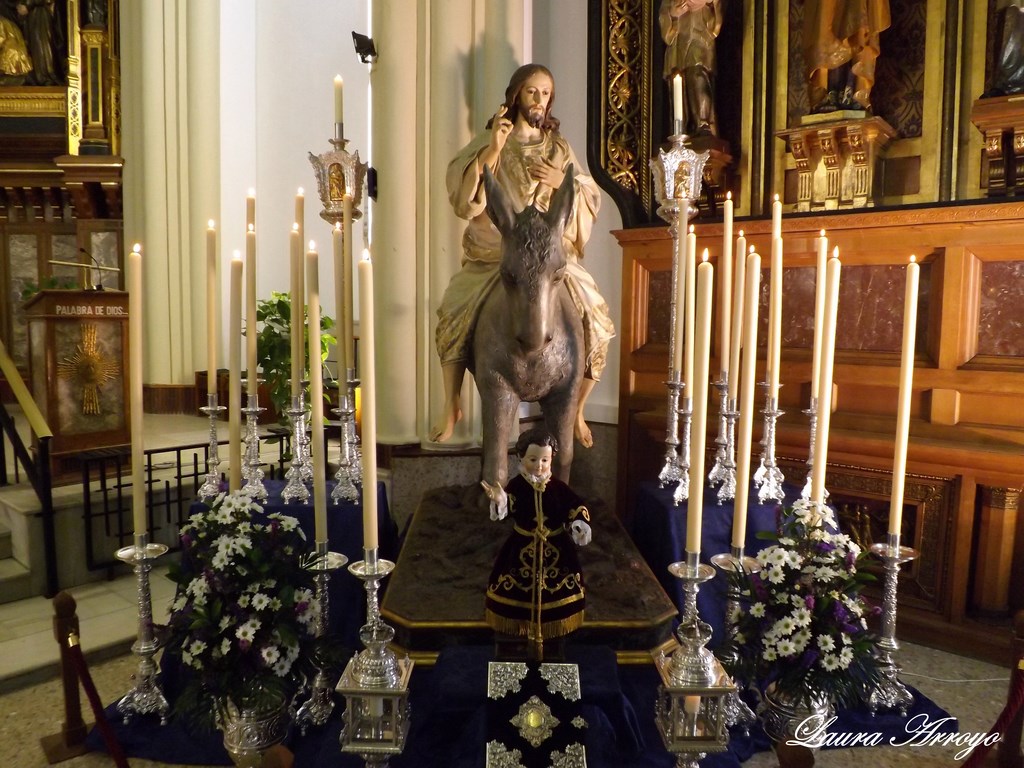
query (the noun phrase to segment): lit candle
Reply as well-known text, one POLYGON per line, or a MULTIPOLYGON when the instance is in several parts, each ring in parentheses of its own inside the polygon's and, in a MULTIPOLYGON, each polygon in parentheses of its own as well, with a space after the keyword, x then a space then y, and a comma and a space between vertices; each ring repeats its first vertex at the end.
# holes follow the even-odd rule
POLYGON ((825 277, 828 243, 824 228, 817 239, 817 249, 815 283, 814 333, 813 338, 811 389, 811 395, 817 399, 820 383, 821 343, 825 292, 825 277))
POLYGON ((911 256, 907 269, 906 280, 898 407, 888 534, 899 535, 901 531, 905 476, 908 445, 910 410, 914 364, 918 290, 920 266, 916 261, 915 256, 911 256))
POLYGON ((687 241, 685 237, 679 237, 675 239, 676 282, 673 288, 674 293, 673 298, 675 309, 675 322, 673 335, 671 340, 673 344, 672 353, 672 370, 678 373, 681 381, 683 376, 683 368, 684 336, 686 323, 685 300, 687 241))
POLYGON ((829 259, 826 268, 824 319, 822 342, 822 350, 816 426, 815 459, 812 476, 811 501, 824 503, 825 480, 833 387, 833 378, 834 356, 841 264, 836 247, 833 258, 829 259))
POLYGON ((327 541, 326 495, 326 464, 324 452, 324 420, 320 330, 320 309, 318 257, 314 242, 310 241, 305 259, 307 300, 309 321, 309 341, 310 419, 311 431, 310 440, 313 468, 312 480, 314 505, 315 539, 318 543, 327 541))
POLYGON ((676 72, 672 79, 672 99, 673 121, 672 129, 674 134, 682 134, 683 110, 682 83, 682 76, 676 72))
POLYGON ((685 397, 693 397, 694 337, 696 254, 696 243, 695 228, 691 225, 687 236, 684 266, 685 266, 684 289, 685 298, 684 305, 684 329, 685 346, 683 364, 683 379, 685 386, 685 397))
POLYGON ((228 406, 229 422, 229 491, 238 491, 241 486, 241 376, 241 336, 243 261, 239 252, 235 250, 231 264, 229 290, 229 342, 228 351, 229 383, 229 402, 228 406))
POLYGON ((143 292, 141 246, 136 243, 128 256, 129 296, 129 395, 131 446, 132 503, 134 532, 137 537, 148 533, 146 502, 143 411, 143 292))
POLYGON ((207 258, 207 395, 215 395, 217 391, 216 368, 218 326, 217 305, 218 296, 217 273, 216 234, 214 221, 210 219, 206 235, 207 258))
POLYGON ((254 227, 255 223, 255 190, 251 187, 248 191, 246 201, 246 230, 248 231, 249 227, 254 227))
POLYGON ((695 336, 693 393, 691 427, 691 448, 689 460, 689 493, 687 505, 687 528, 686 549, 688 553, 699 553, 701 548, 701 532, 704 477, 708 390, 710 361, 712 293, 713 287, 713 268, 708 259, 708 252, 705 248, 701 264, 697 269, 696 303, 695 318, 697 329, 695 336))
POLYGON ((783 243, 781 238, 774 238, 772 245, 772 255, 770 275, 769 316, 767 360, 769 391, 769 396, 777 401, 779 385, 781 341, 782 287, 783 269, 783 243))
POLYGON ((251 224, 246 234, 246 251, 245 272, 246 294, 246 369, 247 395, 256 395, 258 388, 257 359, 257 336, 256 263, 256 237, 254 228, 251 224))
POLYGON ((742 319, 743 339, 742 373, 735 372, 742 382, 738 406, 739 418, 736 440, 736 481, 734 501, 733 528, 731 543, 734 548, 744 548, 749 488, 752 430, 754 418, 754 395, 756 378, 757 348, 757 327, 760 287, 761 258, 755 251, 746 258, 746 272, 751 277, 744 288, 742 319))
POLYGON ((343 228, 342 232, 343 258, 342 266, 343 284, 345 289, 342 303, 337 311, 341 318, 340 329, 345 347, 345 358, 351 368, 356 368, 354 345, 354 315, 353 264, 352 213, 353 201, 350 193, 346 192, 343 196, 343 228))
POLYGON ((736 241, 736 252, 735 274, 733 280, 733 295, 731 332, 732 336, 730 353, 729 368, 732 373, 729 382, 728 397, 731 401, 736 399, 739 387, 740 353, 743 342, 743 323, 745 268, 747 260, 746 245, 746 239, 742 229, 736 241))
POLYGON ((332 231, 332 250, 334 274, 336 314, 338 318, 336 333, 337 341, 336 345, 339 386, 344 388, 345 372, 349 364, 347 356, 347 343, 343 336, 344 324, 342 318, 345 311, 345 305, 344 254, 343 233, 341 223, 336 223, 332 231))
POLYGON ((339 75, 334 76, 334 101, 335 123, 340 124, 344 122, 343 97, 343 78, 339 75))
POLYGON ((294 223, 290 235, 290 313, 291 395, 296 398, 301 394, 302 382, 305 366, 304 330, 305 326, 304 265, 302 246, 298 223, 294 223))
POLYGON ((301 251, 301 243, 305 243, 304 236, 304 189, 299 187, 295 198, 294 207, 295 208, 293 221, 298 223, 298 228, 300 247, 301 251))
POLYGON ((368 251, 364 250, 363 257, 358 266, 360 290, 360 368, 362 417, 363 517, 364 550, 369 551, 378 549, 377 514, 377 482, 375 381, 373 273, 368 251))
POLYGON ((782 227, 781 223, 782 211, 782 205, 778 194, 776 194, 773 199, 772 208, 772 237, 773 239, 782 237, 782 227))
POLYGON ((719 300, 718 313, 719 321, 720 367, 723 379, 727 380, 730 370, 730 346, 731 342, 732 300, 731 292, 733 288, 732 280, 733 242, 732 238, 733 220, 733 202, 729 191, 724 202, 723 221, 723 246, 719 278, 719 300))

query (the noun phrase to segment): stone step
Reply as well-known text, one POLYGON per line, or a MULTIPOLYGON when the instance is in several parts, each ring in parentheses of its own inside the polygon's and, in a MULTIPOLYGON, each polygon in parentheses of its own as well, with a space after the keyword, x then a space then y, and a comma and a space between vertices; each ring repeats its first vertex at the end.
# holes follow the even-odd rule
POLYGON ((0 603, 12 602, 34 596, 30 570, 13 558, 0 559, 0 603))
POLYGON ((6 526, 0 523, 0 560, 11 558, 13 555, 13 550, 12 535, 10 529, 6 526))

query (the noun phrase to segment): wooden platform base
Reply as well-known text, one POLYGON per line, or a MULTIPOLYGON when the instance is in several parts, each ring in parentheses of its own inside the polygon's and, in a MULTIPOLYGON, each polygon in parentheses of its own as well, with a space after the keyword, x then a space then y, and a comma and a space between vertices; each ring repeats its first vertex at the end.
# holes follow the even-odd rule
MULTIPOLYGON (((495 555, 510 528, 511 521, 491 522, 476 486, 454 486, 425 492, 407 533, 402 552, 382 604, 382 615, 396 630, 395 644, 419 662, 431 663, 442 649, 450 645, 489 644, 494 635, 484 620, 484 592, 495 555)), ((650 663, 652 651, 669 643, 673 621, 677 616, 676 608, 646 564, 612 510, 599 503, 592 506, 593 543, 579 550, 587 588, 587 607, 583 627, 571 636, 574 643, 602 645, 615 649, 620 663, 650 663)))

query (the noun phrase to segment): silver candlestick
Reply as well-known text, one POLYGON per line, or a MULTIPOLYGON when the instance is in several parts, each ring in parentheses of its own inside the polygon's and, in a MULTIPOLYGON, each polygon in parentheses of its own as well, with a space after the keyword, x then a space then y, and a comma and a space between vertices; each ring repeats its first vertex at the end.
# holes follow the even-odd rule
MULTIPOLYGON (((745 556, 743 547, 731 546, 729 553, 721 553, 713 556, 710 561, 729 578, 733 574, 754 574, 762 569, 756 559, 745 556)), ((756 715, 740 697, 738 689, 725 698, 724 705, 726 709, 726 724, 730 727, 739 725, 747 733, 751 725, 756 722, 756 715)), ((727 635, 732 638, 736 631, 737 618, 740 610, 739 591, 730 578, 727 596, 725 619, 727 635)), ((734 651, 720 653, 719 658, 726 667, 734 666, 738 660, 734 651)))
POLYGON ((692 405, 692 397, 688 394, 682 398, 682 405, 680 409, 680 414, 682 418, 682 443, 679 456, 680 480, 673 497, 674 504, 678 506, 683 501, 687 500, 689 495, 689 478, 691 435, 692 405))
POLYGON ((919 553, 913 548, 900 546, 900 533, 888 533, 886 542, 873 544, 869 551, 883 561, 885 572, 881 637, 876 647, 876 655, 882 676, 867 697, 867 704, 873 715, 879 709, 898 709, 903 717, 913 702, 913 697, 897 677, 901 669, 893 656, 899 649, 896 633, 897 599, 898 578, 900 566, 915 559, 919 553))
MULTIPOLYGON (((808 457, 806 462, 807 468, 807 475, 804 486, 801 493, 801 497, 805 500, 809 500, 811 495, 813 475, 816 457, 817 405, 818 401, 817 397, 812 395, 810 398, 808 408, 802 412, 809 417, 809 438, 808 457)), ((823 501, 828 499, 828 491, 824 489, 823 501)))
POLYGON ((204 483, 200 489, 199 494, 200 499, 206 501, 213 499, 220 493, 220 489, 218 425, 217 425, 219 414, 226 411, 226 407, 218 405, 218 394, 209 392, 207 396, 208 404, 200 409, 209 419, 209 444, 207 462, 208 469, 204 483))
POLYGON ((291 431, 292 458, 290 466, 286 473, 287 484, 282 492, 282 499, 286 504, 295 501, 303 503, 309 499, 310 492, 304 481, 302 468, 303 464, 303 454, 305 445, 306 409, 304 398, 304 389, 300 386, 298 394, 293 394, 288 414, 291 431))
POLYGON ((339 386, 339 408, 331 410, 340 420, 340 451, 339 468, 335 476, 336 484, 332 492, 332 499, 337 503, 343 501, 355 502, 359 500, 362 477, 360 450, 355 428, 355 388, 358 384, 355 375, 354 369, 348 368, 347 373, 346 385, 343 391, 339 386))
POLYGON ((388 646, 394 636, 394 630, 381 619, 378 598, 379 583, 395 568, 394 563, 377 557, 377 549, 364 550, 364 560, 349 565, 349 571, 364 582, 367 594, 367 623, 360 629, 360 637, 365 647, 349 661, 336 689, 345 696, 347 703, 340 740, 342 751, 361 755, 368 766, 386 766, 390 757, 402 753, 409 726, 408 685, 414 663, 406 656, 400 660, 388 646))
POLYGON ((243 411, 246 416, 245 453, 242 473, 244 480, 242 491, 254 499, 262 500, 268 497, 267 491, 263 484, 264 476, 260 454, 260 442, 257 429, 259 414, 265 410, 258 405, 258 393, 247 393, 247 404, 243 411))
MULTIPOLYGON (((327 636, 329 624, 329 596, 328 583, 332 572, 345 566, 347 559, 346 555, 329 551, 328 541, 315 542, 315 557, 306 567, 314 573, 315 589, 320 608, 316 624, 316 636, 321 640, 327 636)), ((333 689, 321 660, 314 658, 313 663, 317 670, 309 698, 298 710, 295 718, 304 736, 309 725, 321 726, 326 723, 334 709, 333 689)))
POLYGON ((721 484, 717 494, 719 505, 735 497, 736 477, 734 430, 737 413, 735 409, 735 402, 728 397, 729 374, 724 371, 720 380, 713 383, 719 392, 719 434, 715 441, 717 446, 715 463, 707 478, 712 485, 721 484))
POLYGON ((160 646, 154 632, 152 613, 152 603, 149 574, 152 569, 152 561, 167 552, 168 546, 148 542, 148 532, 135 533, 134 545, 121 548, 116 553, 117 558, 132 566, 137 578, 138 634, 131 651, 140 659, 134 687, 117 703, 117 710, 127 725, 133 715, 158 714, 162 725, 166 725, 170 708, 157 680, 158 669, 153 657, 160 646))
POLYGON ((668 390, 668 404, 666 438, 666 450, 663 468, 659 474, 659 488, 678 482, 681 478, 681 471, 679 463, 679 403, 681 391, 683 386, 680 380, 680 371, 671 369, 669 379, 666 383, 668 390))
POLYGON ((764 504, 768 500, 782 501, 784 497, 783 485, 784 481, 784 475, 777 465, 775 456, 776 436, 776 425, 778 417, 785 413, 778 409, 777 397, 766 396, 764 412, 764 433, 762 443, 761 463, 758 470, 755 474, 755 483, 759 484, 758 498, 760 503, 764 504))
POLYGON ((698 768, 699 761, 710 752, 725 751, 729 736, 725 721, 726 709, 723 701, 737 689, 720 663, 706 646, 712 635, 711 627, 700 617, 696 602, 700 584, 712 578, 715 572, 711 566, 699 563, 699 554, 687 551, 685 561, 669 565, 670 574, 681 580, 684 599, 683 614, 676 632, 679 647, 668 657, 661 651, 655 658, 655 664, 662 682, 655 705, 655 721, 667 750, 678 755, 678 768, 698 768))

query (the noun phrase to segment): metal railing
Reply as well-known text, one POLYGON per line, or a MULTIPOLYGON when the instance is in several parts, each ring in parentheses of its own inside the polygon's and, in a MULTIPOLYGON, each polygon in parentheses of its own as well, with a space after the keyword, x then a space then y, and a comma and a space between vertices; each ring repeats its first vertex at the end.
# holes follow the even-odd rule
MULTIPOLYGON (((131 520, 132 490, 129 446, 88 451, 81 454, 83 499, 83 516, 87 569, 92 570, 112 567, 121 563, 114 555, 116 550, 131 543, 133 534, 131 520)), ((166 544, 172 552, 179 549, 178 532, 187 519, 208 471, 209 442, 144 450, 147 517, 151 541, 166 544)), ((283 480, 290 451, 289 434, 273 432, 261 440, 264 447, 274 440, 278 443, 276 459, 264 459, 263 467, 267 480, 283 480)))
MULTIPOLYGON (((10 387, 29 424, 37 442, 37 455, 34 459, 19 435, 13 418, 4 405, 0 402, 0 426, 10 442, 14 456, 15 482, 20 480, 19 466, 23 468, 41 505, 40 515, 44 540, 45 596, 49 598, 57 594, 59 587, 56 560, 56 542, 50 459, 50 441, 53 435, 46 421, 23 381, 14 362, 8 354, 5 345, 0 341, 0 372, 10 387)), ((0 438, 0 485, 8 485, 6 443, 0 438)))

